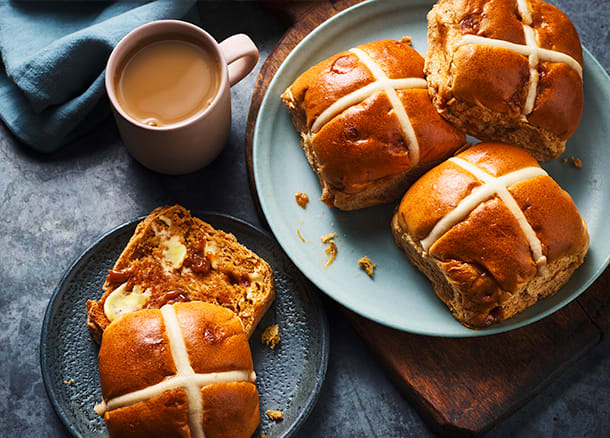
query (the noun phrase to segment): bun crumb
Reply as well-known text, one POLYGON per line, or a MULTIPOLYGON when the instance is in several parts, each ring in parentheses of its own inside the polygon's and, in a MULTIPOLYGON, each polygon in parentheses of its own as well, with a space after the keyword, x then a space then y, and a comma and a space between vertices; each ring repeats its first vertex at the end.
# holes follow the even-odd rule
POLYGON ((329 266, 333 262, 336 257, 337 251, 337 247, 333 239, 326 242, 329 246, 325 251, 325 253, 330 255, 330 256, 325 266, 325 268, 329 266))
POLYGON ((278 422, 283 420, 283 413, 282 411, 274 410, 267 410, 266 412, 268 417, 273 421, 274 421, 278 422))
POLYGON ((307 194, 302 192, 299 192, 295 194, 296 203, 301 207, 305 209, 308 202, 309 202, 309 198, 307 194))
POLYGON ((363 269, 365 270, 365 271, 369 277, 374 278, 374 271, 377 265, 371 261, 368 257, 369 256, 362 256, 358 261, 359 266, 363 269))
POLYGON ((328 242, 338 236, 336 232, 334 232, 320 237, 322 243, 328 243, 328 242))
POLYGON ((261 342, 269 346, 273 350, 280 341, 279 328, 277 323, 266 328, 263 333, 261 337, 261 342))
POLYGON ((409 46, 412 46, 412 37, 410 36, 403 36, 400 41, 401 43, 406 44, 409 46))
POLYGON ((582 160, 573 156, 568 157, 570 158, 566 157, 562 158, 561 162, 563 163, 561 164, 567 164, 568 162, 575 167, 579 169, 582 168, 582 160))

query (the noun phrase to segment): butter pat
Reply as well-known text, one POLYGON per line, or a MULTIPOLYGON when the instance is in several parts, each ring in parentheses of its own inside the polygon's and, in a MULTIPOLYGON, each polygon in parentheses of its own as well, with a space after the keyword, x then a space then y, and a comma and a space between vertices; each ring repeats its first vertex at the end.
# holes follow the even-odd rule
POLYGON ((107 318, 111 321, 115 320, 126 314, 142 309, 148 301, 150 294, 150 290, 143 291, 140 287, 136 286, 131 293, 127 293, 126 288, 127 283, 123 283, 108 296, 104 304, 104 312, 107 318))
POLYGON ((163 252, 164 264, 167 268, 172 269, 179 269, 182 265, 186 257, 187 252, 187 248, 182 243, 179 236, 173 236, 164 243, 165 247, 163 252))

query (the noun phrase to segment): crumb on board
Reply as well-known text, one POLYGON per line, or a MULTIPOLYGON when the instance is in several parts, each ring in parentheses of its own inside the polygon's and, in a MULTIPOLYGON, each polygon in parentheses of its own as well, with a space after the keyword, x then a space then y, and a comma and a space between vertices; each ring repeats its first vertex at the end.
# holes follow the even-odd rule
POLYGON ((369 256, 362 256, 358 261, 358 263, 361 268, 365 270, 365 271, 369 277, 374 278, 374 271, 377 265, 371 261, 368 257, 369 256))
POLYGON ((325 266, 325 268, 329 266, 334 260, 336 256, 337 252, 337 247, 334 241, 335 240, 330 240, 326 243, 330 246, 325 250, 325 253, 330 255, 330 257, 327 262, 325 266))
POLYGON ((306 241, 302 236, 299 229, 297 229, 297 234, 300 239, 303 243, 306 243, 306 241))
POLYGON ((568 159, 569 158, 565 157, 563 158, 562 159, 562 163, 564 164, 568 163, 568 159))
POLYGON ((338 236, 336 232, 334 232, 320 237, 322 243, 328 243, 328 242, 338 236))
POLYGON ((63 380, 63 382, 65 385, 69 385, 68 384, 72 386, 75 384, 75 380, 74 379, 71 379, 67 380, 63 380))
POLYGON ((262 334, 261 339, 261 343, 268 345, 273 350, 280 341, 279 328, 277 323, 266 328, 262 334))
POLYGON ((305 209, 308 202, 309 202, 309 198, 307 194, 302 192, 299 192, 295 194, 296 203, 301 207, 305 209))
POLYGON ((575 156, 571 156, 570 159, 571 164, 575 167, 580 169, 581 167, 582 169, 582 161, 578 158, 573 157, 575 156))
POLYGON ((274 421, 278 422, 283 420, 283 413, 282 411, 274 410, 267 410, 266 412, 268 417, 273 421, 274 421))

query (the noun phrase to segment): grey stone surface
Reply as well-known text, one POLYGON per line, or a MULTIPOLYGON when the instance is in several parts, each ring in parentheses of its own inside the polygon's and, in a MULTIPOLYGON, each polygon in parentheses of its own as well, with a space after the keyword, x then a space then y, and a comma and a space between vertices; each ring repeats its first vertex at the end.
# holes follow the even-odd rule
MULTIPOLYGON (((48 300, 64 272, 76 257, 102 233, 161 204, 180 203, 189 208, 228 213, 260 225, 249 191, 244 160, 243 138, 251 94, 256 78, 256 71, 232 89, 234 118, 230 139, 222 155, 207 168, 194 174, 180 177, 160 176, 145 169, 129 157, 119 138, 113 121, 108 119, 89 135, 49 156, 34 153, 22 145, 0 123, 0 216, 3 220, 0 250, 0 437, 62 437, 67 435, 47 399, 39 370, 38 349, 41 323, 48 300)), ((418 437, 432 434, 411 405, 392 385, 369 352, 329 299, 325 299, 331 328, 331 349, 328 373, 318 404, 302 430, 301 436, 337 436, 418 437)), ((533 436, 571 436, 604 437, 610 435, 610 342, 606 340, 580 359, 552 384, 513 415, 488 433, 494 437, 533 436)), ((284 32, 282 26, 255 2, 206 2, 199 5, 203 26, 219 40, 238 32, 249 33, 261 50, 261 64, 284 32)), ((610 64, 609 42, 610 4, 607 0, 562 0, 554 2, 572 18, 584 44, 608 71, 610 64)))

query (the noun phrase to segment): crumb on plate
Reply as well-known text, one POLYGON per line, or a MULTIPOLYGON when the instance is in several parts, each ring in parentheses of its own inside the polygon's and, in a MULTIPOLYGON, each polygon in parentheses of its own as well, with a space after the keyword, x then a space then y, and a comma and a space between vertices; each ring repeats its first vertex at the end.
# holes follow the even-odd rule
POLYGON ((297 234, 300 239, 303 243, 306 243, 306 241, 302 236, 300 233, 300 231, 301 230, 297 229, 297 234))
POLYGON ((320 237, 321 241, 324 243, 328 243, 328 242, 338 236, 336 232, 334 232, 320 237))
POLYGON ((284 420, 283 419, 283 413, 282 411, 274 410, 267 410, 266 412, 268 417, 273 421, 277 421, 276 422, 284 420))
POLYGON ((325 268, 329 266, 334 260, 336 256, 337 252, 337 247, 333 239, 326 242, 329 246, 325 251, 325 253, 330 255, 330 257, 325 266, 325 268))
POLYGON ((577 168, 582 168, 582 161, 578 158, 573 157, 575 156, 571 156, 570 159, 572 165, 577 168))
POLYGON ((309 198, 307 194, 302 192, 299 192, 295 194, 296 203, 301 207, 305 209, 308 202, 309 202, 309 198))
POLYGON ((261 337, 261 343, 268 345, 273 350, 280 341, 279 328, 277 323, 266 328, 263 333, 261 337))
POLYGON ((377 265, 371 261, 368 257, 369 256, 362 256, 358 261, 359 266, 363 269, 365 270, 365 271, 369 277, 374 278, 374 271, 377 265))

